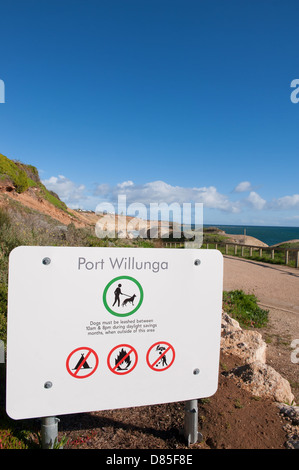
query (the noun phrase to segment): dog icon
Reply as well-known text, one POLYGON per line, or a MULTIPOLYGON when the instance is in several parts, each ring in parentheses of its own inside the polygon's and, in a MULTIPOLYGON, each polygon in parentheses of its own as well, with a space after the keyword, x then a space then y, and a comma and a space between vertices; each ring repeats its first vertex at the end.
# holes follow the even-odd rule
POLYGON ((134 295, 126 299, 122 302, 122 306, 126 306, 129 302, 130 303, 134 306, 134 300, 136 296, 135 293, 134 295))

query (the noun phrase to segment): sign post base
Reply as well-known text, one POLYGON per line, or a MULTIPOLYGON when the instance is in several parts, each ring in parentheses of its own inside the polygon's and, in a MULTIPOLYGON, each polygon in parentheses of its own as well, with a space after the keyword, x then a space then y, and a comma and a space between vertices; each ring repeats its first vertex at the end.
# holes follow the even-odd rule
POLYGON ((42 446, 43 449, 53 449, 55 444, 56 442, 57 444, 58 436, 58 425, 59 419, 55 417, 43 417, 42 420, 41 430, 42 446))
POLYGON ((198 432, 198 400, 190 400, 185 402, 185 416, 183 434, 187 442, 188 446, 197 442, 202 442, 203 438, 202 434, 198 432))

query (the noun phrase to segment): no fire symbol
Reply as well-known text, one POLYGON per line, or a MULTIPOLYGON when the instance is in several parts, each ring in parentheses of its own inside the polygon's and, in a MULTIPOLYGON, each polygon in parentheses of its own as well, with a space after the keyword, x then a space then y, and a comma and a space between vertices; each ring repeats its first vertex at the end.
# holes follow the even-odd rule
POLYGON ((88 347, 80 347, 71 352, 68 357, 66 363, 66 368, 70 375, 76 378, 86 378, 92 375, 96 370, 99 364, 99 360, 97 355, 94 350, 88 347))
POLYGON ((107 361, 108 366, 110 370, 114 373, 118 375, 124 375, 129 373, 136 367, 138 359, 137 351, 131 346, 126 344, 121 344, 112 349, 108 356, 107 361))

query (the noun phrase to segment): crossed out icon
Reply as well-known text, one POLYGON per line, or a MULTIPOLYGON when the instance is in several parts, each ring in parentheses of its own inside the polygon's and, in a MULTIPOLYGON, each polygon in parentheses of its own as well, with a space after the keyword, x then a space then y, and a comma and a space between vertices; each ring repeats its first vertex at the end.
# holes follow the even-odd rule
MULTIPOLYGON (((68 356, 66 362, 66 367, 69 374, 73 377, 79 379, 87 378, 94 374, 99 365, 99 358, 96 352, 92 349, 88 347, 79 347, 72 351, 68 356)), ((125 375, 130 373, 136 368, 138 361, 138 354, 135 348, 128 344, 121 344, 114 347, 109 353, 107 359, 107 364, 110 371, 117 375, 125 375)), ((172 345, 167 342, 163 341, 154 343, 148 350, 146 356, 146 362, 151 370, 160 372, 169 369, 175 361, 175 351, 172 345)))

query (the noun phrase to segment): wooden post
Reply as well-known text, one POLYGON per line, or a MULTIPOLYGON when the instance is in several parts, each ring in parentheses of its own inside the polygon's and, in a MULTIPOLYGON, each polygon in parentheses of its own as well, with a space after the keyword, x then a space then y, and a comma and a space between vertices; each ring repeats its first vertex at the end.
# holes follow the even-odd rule
POLYGON ((252 247, 250 245, 250 257, 252 257, 252 247))
POLYGON ((259 251, 259 256, 262 257, 262 248, 260 248, 259 251))
POLYGON ((296 254, 296 260, 295 264, 296 268, 299 268, 299 251, 297 251, 296 254))
POLYGON ((285 264, 288 265, 289 255, 289 251, 287 250, 285 250, 285 264))
POLYGON ((271 249, 271 258, 273 261, 275 256, 274 249, 271 249))
POLYGON ((244 247, 242 244, 241 251, 241 255, 243 258, 244 254, 244 247))
POLYGON ((235 245, 234 248, 234 254, 237 255, 237 245, 235 245))

